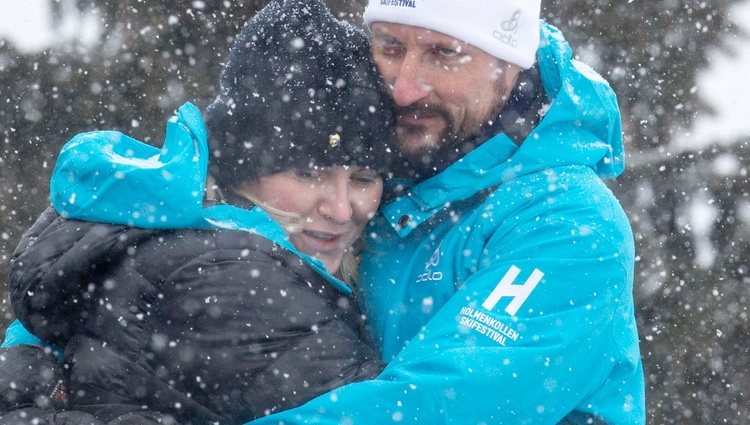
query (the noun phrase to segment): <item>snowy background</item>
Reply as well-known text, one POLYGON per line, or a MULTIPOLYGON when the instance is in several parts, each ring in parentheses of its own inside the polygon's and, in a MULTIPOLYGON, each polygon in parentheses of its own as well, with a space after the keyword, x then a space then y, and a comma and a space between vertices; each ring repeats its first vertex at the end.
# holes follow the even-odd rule
MULTIPOLYGON (((714 109, 716 115, 704 114, 697 116, 691 131, 685 134, 684 140, 679 140, 678 143, 693 148, 701 146, 708 140, 731 142, 750 135, 750 120, 747 116, 750 112, 750 85, 747 81, 750 71, 750 44, 747 39, 734 38, 727 41, 727 46, 734 54, 729 54, 723 50, 714 49, 708 53, 710 66, 700 73, 697 86, 699 96, 714 109)), ((750 31, 750 0, 733 8, 731 18, 746 31, 750 31)))
MULTIPOLYGON (((750 156, 750 41, 742 32, 750 32, 750 1, 659 1, 633 0, 608 4, 595 0, 548 1, 545 17, 563 30, 581 57, 609 79, 620 97, 629 162, 629 169, 612 187, 629 213, 638 246, 636 299, 647 386, 649 424, 750 424, 750 184, 747 179, 750 156)), ((244 20, 262 1, 119 2, 58 0, 0 0, 0 41, 0 72, 0 272, 7 273, 7 261, 21 234, 46 205, 48 175, 57 149, 74 133, 95 128, 116 128, 155 144, 163 130, 161 121, 186 99, 203 107, 213 96, 223 54, 244 20)), ((356 21, 362 0, 329 0, 329 4, 356 21)), ((0 326, 13 318, 9 308, 2 304, 0 326)))
POLYGON ((98 33, 98 23, 93 16, 82 16, 75 10, 68 10, 64 17, 61 25, 53 27, 53 15, 49 0, 0 0, 0 25, 0 36, 7 39, 20 50, 26 52, 41 51, 56 44, 68 43, 72 40, 80 40, 89 45, 93 44, 97 39, 98 33))
MULTIPOLYGON (((674 141, 682 146, 693 148, 700 147, 708 141, 723 141, 730 142, 750 134, 750 85, 747 81, 750 71, 750 45, 746 39, 735 38, 726 41, 724 48, 711 50, 708 54, 710 66, 701 72, 697 84, 698 95, 714 110, 714 114, 699 115, 691 128, 681 129, 681 136, 674 141)), ((64 44, 76 39, 89 47, 98 41, 100 23, 95 15, 82 15, 72 7, 65 11, 61 24, 53 29, 53 18, 49 0, 0 0, 0 38, 6 38, 20 50, 26 52, 41 51, 56 44, 64 44)), ((750 1, 744 1, 732 8, 730 18, 746 31, 750 32, 750 1)))

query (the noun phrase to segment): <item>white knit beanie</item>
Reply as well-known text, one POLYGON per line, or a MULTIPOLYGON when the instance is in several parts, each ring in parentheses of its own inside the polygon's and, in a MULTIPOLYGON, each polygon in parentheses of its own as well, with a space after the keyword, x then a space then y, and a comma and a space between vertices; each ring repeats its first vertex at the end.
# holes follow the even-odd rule
POLYGON ((388 22, 425 28, 445 34, 472 45, 500 59, 520 66, 525 69, 530 68, 534 63, 539 40, 539 23, 541 0, 370 0, 364 14, 365 24, 370 28, 374 22, 388 22))

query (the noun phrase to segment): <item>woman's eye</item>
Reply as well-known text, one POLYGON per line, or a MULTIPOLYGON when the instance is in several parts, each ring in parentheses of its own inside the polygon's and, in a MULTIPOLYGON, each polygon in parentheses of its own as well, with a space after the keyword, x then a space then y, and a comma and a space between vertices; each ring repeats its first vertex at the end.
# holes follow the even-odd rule
POLYGON ((372 174, 351 175, 351 179, 355 184, 363 186, 371 185, 377 183, 380 176, 374 173, 372 174))
POLYGON ((299 170, 294 170, 294 174, 296 178, 307 181, 310 180, 315 180, 319 179, 320 175, 319 171, 307 169, 301 169, 299 170))

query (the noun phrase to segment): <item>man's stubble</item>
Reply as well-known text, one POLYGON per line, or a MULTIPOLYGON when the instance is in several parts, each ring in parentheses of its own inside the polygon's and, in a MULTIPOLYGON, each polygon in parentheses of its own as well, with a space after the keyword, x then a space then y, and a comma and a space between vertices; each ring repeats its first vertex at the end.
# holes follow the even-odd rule
POLYGON ((428 131, 424 126, 399 124, 396 130, 403 161, 401 165, 399 175, 421 180, 437 174, 481 144, 485 140, 475 140, 475 136, 494 122, 500 115, 516 80, 509 83, 504 79, 499 79, 495 86, 496 96, 496 101, 484 116, 469 120, 462 125, 458 125, 445 107, 439 104, 414 104, 403 107, 395 107, 395 115, 407 114, 420 115, 425 113, 440 116, 445 123, 445 127, 439 136, 433 141, 429 141, 420 147, 415 149, 405 145, 407 140, 413 137, 428 138, 428 131))

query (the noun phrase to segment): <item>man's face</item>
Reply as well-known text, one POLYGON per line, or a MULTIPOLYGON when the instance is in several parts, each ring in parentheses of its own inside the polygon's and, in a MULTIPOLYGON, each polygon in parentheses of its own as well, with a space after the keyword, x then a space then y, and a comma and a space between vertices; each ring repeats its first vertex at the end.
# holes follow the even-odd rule
POLYGON ((395 104, 398 139, 402 153, 411 158, 432 162, 435 155, 448 149, 457 150, 463 140, 476 133, 490 121, 497 118, 514 85, 520 71, 519 67, 500 60, 475 47, 447 35, 423 28, 399 24, 377 22, 372 25, 373 37, 372 47, 374 60, 395 104))

